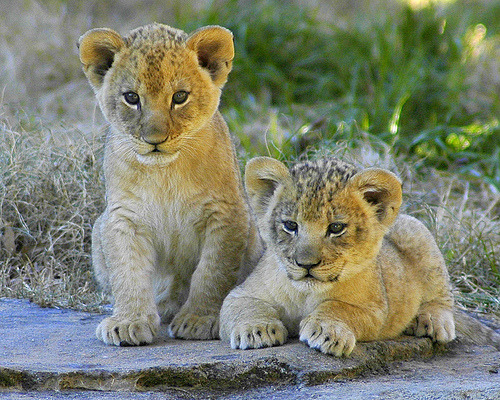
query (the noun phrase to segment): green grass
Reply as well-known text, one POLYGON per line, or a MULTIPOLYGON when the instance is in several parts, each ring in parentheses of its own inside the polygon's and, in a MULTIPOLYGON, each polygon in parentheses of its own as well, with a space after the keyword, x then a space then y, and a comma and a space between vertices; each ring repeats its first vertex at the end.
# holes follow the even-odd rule
POLYGON ((75 42, 89 28, 107 26, 125 34, 130 29, 156 20, 190 31, 204 25, 219 24, 233 30, 237 56, 223 95, 221 109, 236 140, 242 163, 255 155, 270 155, 290 162, 308 154, 336 154, 366 165, 382 165, 398 173, 404 181, 406 210, 423 220, 436 237, 448 263, 459 301, 470 309, 500 313, 500 193, 500 4, 495 1, 464 1, 436 3, 416 11, 400 0, 357 2, 354 10, 350 1, 285 2, 266 0, 218 0, 195 2, 124 1, 90 3, 73 0, 18 1, 0 16, 3 29, 0 38, 0 203, 0 296, 31 298, 41 304, 96 310, 104 301, 93 284, 90 263, 90 227, 103 206, 100 155, 105 124, 80 67, 75 42))
MULTIPOLYGON (((467 175, 482 175, 487 182, 500 189, 500 159, 498 151, 500 143, 500 105, 498 93, 500 86, 497 75, 476 88, 470 85, 479 62, 492 63, 498 68, 498 60, 479 60, 479 51, 488 52, 495 49, 498 57, 498 23, 492 20, 490 29, 484 30, 476 14, 468 13, 470 26, 457 16, 459 8, 441 9, 430 7, 418 11, 402 6, 396 11, 370 22, 354 20, 346 27, 339 27, 332 21, 320 21, 310 9, 278 4, 270 1, 256 1, 257 13, 253 8, 239 13, 233 11, 240 6, 238 1, 228 1, 224 12, 202 13, 202 23, 223 23, 235 32, 238 57, 224 100, 229 107, 239 104, 250 94, 288 115, 295 113, 290 105, 297 104, 313 106, 317 112, 306 125, 324 117, 328 119, 320 134, 328 139, 349 139, 340 135, 336 127, 339 121, 354 125, 391 144, 395 153, 426 158, 426 164, 467 175), (483 100, 480 108, 474 109, 479 97, 483 100)), ((490 13, 484 9, 480 15, 500 14, 497 6, 492 3, 490 13)), ((320 138, 315 145, 323 145, 320 138)))

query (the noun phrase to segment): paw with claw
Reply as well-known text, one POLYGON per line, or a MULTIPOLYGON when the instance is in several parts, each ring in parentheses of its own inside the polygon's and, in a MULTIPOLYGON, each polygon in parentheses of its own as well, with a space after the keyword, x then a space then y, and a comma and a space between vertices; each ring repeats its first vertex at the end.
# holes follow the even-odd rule
POLYGON ((234 327, 230 335, 231 348, 235 349, 255 349, 281 345, 285 343, 288 334, 287 330, 281 321, 275 319, 274 321, 261 323, 245 323, 234 327))
POLYGON ((129 318, 118 316, 113 316, 105 318, 98 326, 96 330, 96 337, 107 344, 119 346, 131 346, 148 344, 152 342, 157 332, 160 325, 160 318, 157 313, 149 315, 135 318, 129 318))
POLYGON ((219 315, 198 315, 193 313, 180 311, 173 319, 169 326, 169 333, 171 337, 189 340, 205 340, 218 339, 219 323, 219 315))
POLYGON ((455 325, 452 311, 440 309, 436 309, 434 310, 429 310, 419 313, 410 325, 406 328, 405 333, 419 337, 430 337, 434 342, 446 343, 452 341, 455 337, 455 325))
POLYGON ((338 357, 343 356, 348 356, 354 348, 356 343, 356 339, 354 334, 350 328, 344 323, 340 321, 330 320, 323 320, 316 317, 309 316, 302 321, 300 325, 300 340, 309 346, 326 354, 332 354, 338 357))

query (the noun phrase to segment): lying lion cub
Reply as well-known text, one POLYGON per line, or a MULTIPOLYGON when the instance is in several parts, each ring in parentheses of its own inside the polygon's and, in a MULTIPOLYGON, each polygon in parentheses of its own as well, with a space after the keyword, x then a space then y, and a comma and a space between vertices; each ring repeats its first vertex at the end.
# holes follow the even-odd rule
POLYGON ((262 157, 251 160, 246 167, 245 183, 267 250, 256 268, 243 284, 232 290, 224 302, 221 312, 221 338, 230 341, 232 348, 257 348, 283 344, 290 333, 311 347, 336 356, 349 355, 358 341, 394 338, 406 330, 418 336, 430 336, 434 341, 446 343, 455 338, 453 302, 447 270, 442 256, 430 232, 415 218, 398 214, 402 201, 401 182, 393 173, 380 169, 356 170, 353 166, 336 159, 325 159, 297 164, 290 171, 278 160, 262 157))

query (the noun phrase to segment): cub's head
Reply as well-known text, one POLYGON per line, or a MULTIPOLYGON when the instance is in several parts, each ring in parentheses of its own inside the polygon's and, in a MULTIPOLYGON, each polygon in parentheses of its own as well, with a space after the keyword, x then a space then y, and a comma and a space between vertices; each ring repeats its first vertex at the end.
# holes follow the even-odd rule
POLYGON ((174 158, 181 148, 189 145, 189 140, 210 121, 218 107, 221 90, 231 69, 234 55, 233 36, 227 29, 216 26, 203 27, 189 35, 179 30, 160 24, 151 24, 133 30, 125 37, 110 29, 93 29, 84 34, 79 40, 78 45, 83 69, 98 99, 102 111, 117 133, 123 136, 123 140, 129 141, 141 161, 147 163, 158 157, 174 158))
POLYGON ((245 185, 264 240, 269 250, 276 254, 291 280, 308 284, 342 281, 359 272, 376 257, 380 249, 382 238, 397 216, 402 200, 401 182, 393 173, 380 169, 367 169, 359 172, 351 165, 334 158, 323 159, 296 164, 290 171, 279 161, 264 156, 250 160, 246 167, 245 185))

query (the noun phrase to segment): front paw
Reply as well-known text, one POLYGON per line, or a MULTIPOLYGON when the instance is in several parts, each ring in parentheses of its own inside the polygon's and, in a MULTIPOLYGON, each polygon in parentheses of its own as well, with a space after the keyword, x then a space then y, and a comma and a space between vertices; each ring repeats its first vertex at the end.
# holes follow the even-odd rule
POLYGON ((300 323, 300 340, 315 349, 327 354, 332 354, 338 357, 343 356, 348 356, 354 348, 356 343, 356 339, 354 334, 350 328, 344 323, 340 321, 330 320, 322 320, 315 317, 308 317, 300 323))
POLYGON ((265 323, 245 323, 240 325, 236 325, 232 330, 230 337, 231 348, 236 349, 252 349, 275 346, 284 344, 287 338, 288 332, 282 322, 278 320, 265 323))
POLYGON ((107 344, 119 346, 125 346, 142 345, 151 343, 158 330, 160 323, 160 318, 156 313, 151 315, 135 318, 129 318, 118 316, 113 316, 105 318, 98 326, 96 330, 96 337, 107 344))
POLYGON ((219 315, 202 315, 202 316, 186 312, 180 311, 173 319, 169 326, 169 333, 171 337, 175 338, 193 340, 203 340, 218 339, 219 325, 219 315))
POLYGON ((452 341, 455 337, 455 327, 452 310, 436 310, 434 311, 429 311, 422 313, 420 313, 406 329, 405 334, 414 335, 418 337, 430 337, 434 342, 446 343, 452 341))

